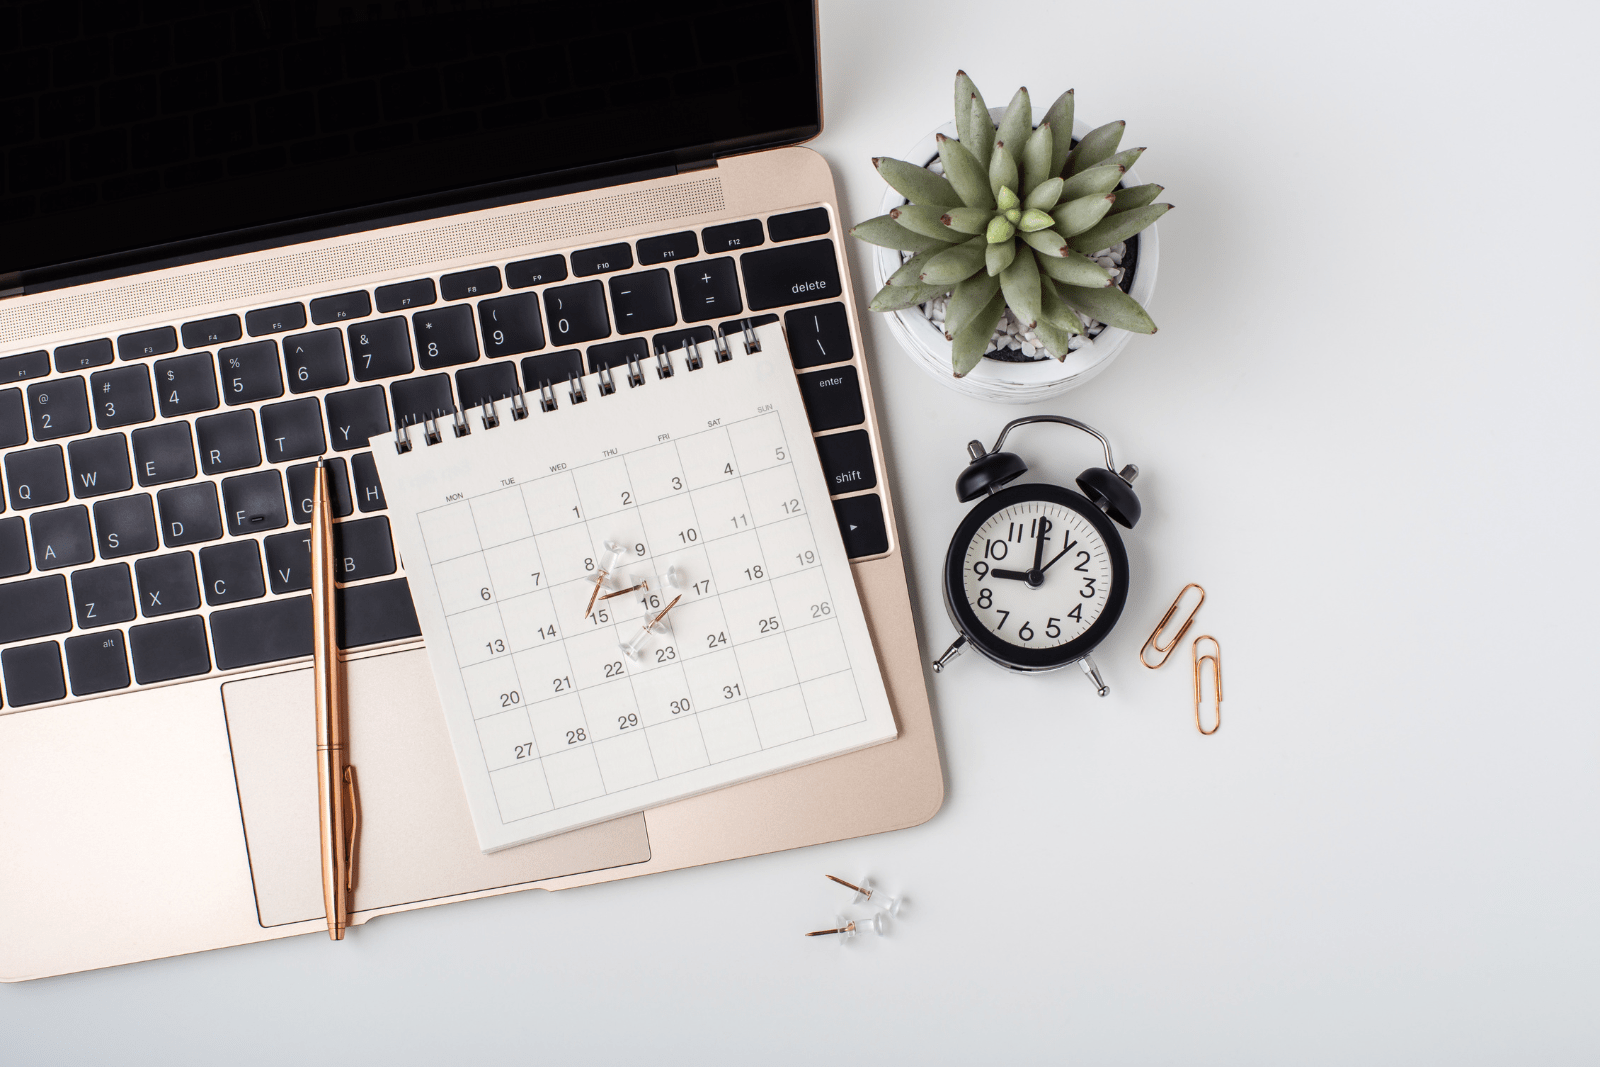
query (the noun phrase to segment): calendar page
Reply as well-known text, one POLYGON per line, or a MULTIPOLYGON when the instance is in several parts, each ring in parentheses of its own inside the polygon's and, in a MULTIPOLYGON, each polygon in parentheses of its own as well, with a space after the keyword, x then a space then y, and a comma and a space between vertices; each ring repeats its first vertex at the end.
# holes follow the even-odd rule
POLYGON ((587 401, 573 404, 565 384, 556 388, 557 409, 545 412, 533 394, 527 419, 513 420, 507 402, 497 404, 500 425, 485 429, 474 412, 469 435, 456 437, 446 419, 437 445, 413 426, 413 451, 374 450, 482 849, 500 849, 893 739, 897 732, 781 330, 776 322, 757 329, 760 351, 747 354, 742 335, 729 338, 734 358, 693 368, 673 352, 671 378, 645 363, 640 386, 619 366, 609 395, 594 374, 581 379, 587 401))

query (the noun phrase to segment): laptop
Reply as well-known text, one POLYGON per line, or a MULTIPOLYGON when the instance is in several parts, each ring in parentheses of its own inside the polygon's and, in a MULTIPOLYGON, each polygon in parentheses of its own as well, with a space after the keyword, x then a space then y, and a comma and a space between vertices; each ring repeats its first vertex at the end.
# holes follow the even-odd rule
POLYGON ((0 11, 0 477, 0 978, 13 981, 322 931, 306 563, 312 465, 326 459, 334 473, 352 759, 361 769, 362 833, 353 921, 523 889, 564 889, 916 825, 939 810, 943 786, 835 187, 826 161, 801 145, 822 128, 816 10, 796 0, 661 5, 422 0, 86 4, 66 1, 0 11), (783 324, 900 732, 895 742, 486 856, 479 852, 373 460, 402 427, 549 391, 630 336, 666 352, 775 320, 783 324), (641 331, 620 301, 630 273, 673 268, 672 301, 641 331))

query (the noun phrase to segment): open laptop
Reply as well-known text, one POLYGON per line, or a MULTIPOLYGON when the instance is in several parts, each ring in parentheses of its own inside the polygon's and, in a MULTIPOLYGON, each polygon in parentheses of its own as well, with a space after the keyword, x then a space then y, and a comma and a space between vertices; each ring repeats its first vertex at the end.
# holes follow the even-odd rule
POLYGON ((0 10, 0 475, 0 979, 17 980, 324 930, 318 855, 306 536, 312 463, 334 464, 343 574, 340 644, 348 653, 352 761, 361 768, 363 823, 354 919, 527 888, 560 889, 914 825, 938 811, 943 788, 833 181, 825 161, 797 145, 821 130, 815 9, 792 0, 664 5, 412 0, 89 4, 63 1, 0 10), (624 337, 667 351, 775 317, 783 322, 900 731, 895 742, 488 856, 479 853, 372 459, 401 425, 506 400, 599 368, 624 337), (672 267, 671 303, 635 320, 629 274, 672 267))

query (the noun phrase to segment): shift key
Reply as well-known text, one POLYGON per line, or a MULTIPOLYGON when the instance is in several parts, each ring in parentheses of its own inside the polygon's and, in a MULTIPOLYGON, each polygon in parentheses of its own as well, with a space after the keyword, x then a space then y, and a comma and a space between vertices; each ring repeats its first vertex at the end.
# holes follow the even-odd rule
POLYGON ((842 291, 833 242, 826 239, 745 253, 740 259, 749 309, 757 310, 839 297, 842 291))

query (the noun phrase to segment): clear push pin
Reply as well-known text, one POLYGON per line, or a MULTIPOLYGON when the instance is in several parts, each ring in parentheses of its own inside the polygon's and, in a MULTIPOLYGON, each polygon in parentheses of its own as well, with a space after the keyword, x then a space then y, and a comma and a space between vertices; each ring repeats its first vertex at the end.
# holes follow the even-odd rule
POLYGON ((837 927, 807 932, 804 936, 811 937, 834 935, 843 943, 861 934, 869 931, 879 936, 884 936, 886 928, 884 914, 877 913, 867 919, 851 919, 841 914, 836 917, 837 927))
POLYGON ((867 878, 862 879, 860 885, 856 885, 832 875, 826 875, 827 879, 856 892, 851 904, 870 904, 888 915, 897 917, 903 901, 902 897, 893 896, 873 887, 871 880, 867 878))
POLYGON ((625 547, 606 539, 602 544, 595 579, 594 587, 584 617, 588 618, 592 613, 595 605, 600 596, 602 588, 609 577, 617 569, 624 557, 625 547))
POLYGON ((620 643, 621 648, 629 659, 638 662, 642 659, 645 647, 659 623, 683 597, 684 577, 682 571, 676 566, 670 566, 662 577, 663 592, 671 598, 661 610, 653 614, 647 614, 640 628, 626 641, 620 643))

